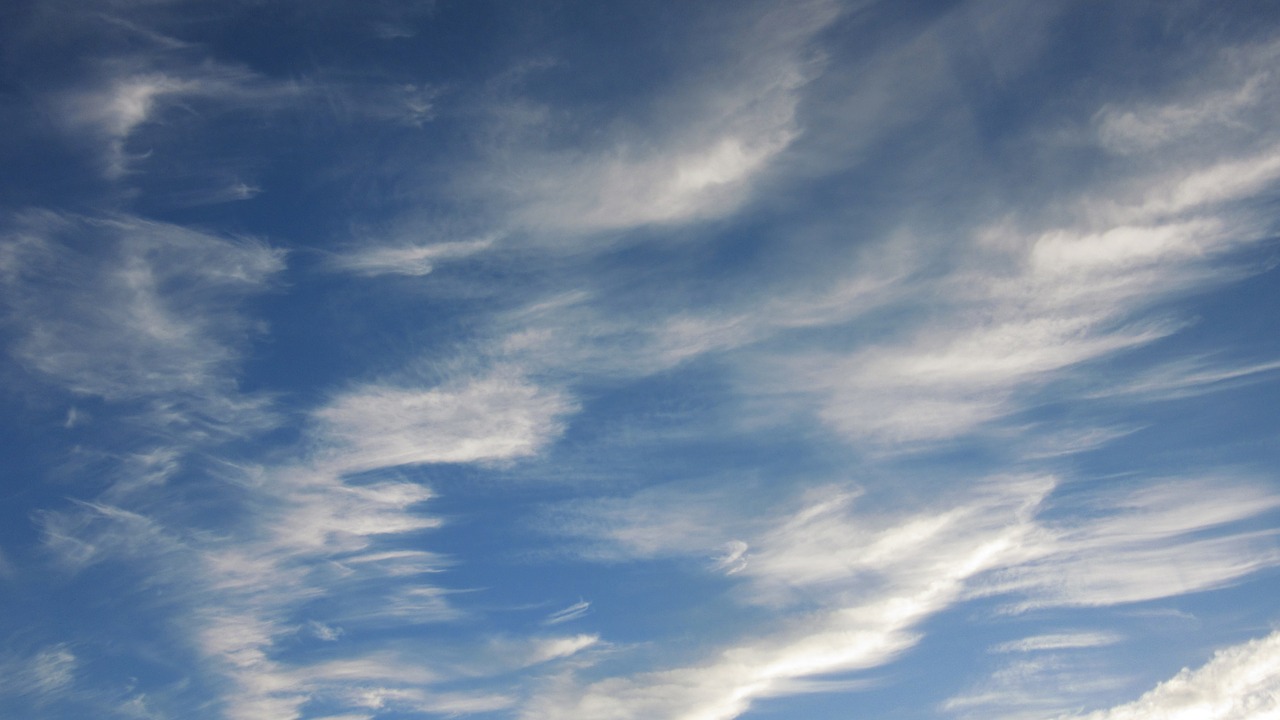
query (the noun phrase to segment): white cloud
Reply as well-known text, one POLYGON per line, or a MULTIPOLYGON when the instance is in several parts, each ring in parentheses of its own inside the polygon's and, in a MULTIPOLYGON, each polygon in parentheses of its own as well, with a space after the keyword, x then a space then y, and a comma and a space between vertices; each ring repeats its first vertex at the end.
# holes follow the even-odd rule
MULTIPOLYGON (((857 273, 835 284, 829 293, 768 295, 745 306, 676 312, 656 321, 660 308, 633 322, 623 313, 603 314, 588 293, 515 315, 505 350, 533 365, 568 366, 603 373, 649 374, 710 353, 724 354, 738 369, 741 390, 788 412, 799 405, 818 406, 818 416, 840 435, 860 444, 900 449, 985 429, 1027 407, 1050 383, 1069 378, 1084 386, 1110 383, 1100 376, 1083 374, 1091 363, 1165 339, 1184 327, 1174 316, 1150 316, 1151 308, 1240 273, 1226 264, 1229 253, 1267 236, 1259 220, 1228 206, 1266 190, 1280 175, 1273 143, 1255 153, 1221 152, 1207 158, 1190 151, 1180 162, 1130 166, 1104 193, 1059 201, 1043 213, 1030 212, 968 231, 955 264, 943 274, 921 272, 932 262, 927 239, 912 256, 865 252, 856 258, 857 273), (763 353, 755 346, 782 333, 853 322, 873 309, 904 313, 899 331, 871 345, 836 351, 801 340, 782 352, 763 353)), ((901 249, 903 237, 887 244, 901 249)))
MULTIPOLYGON (((1006 478, 989 481, 1003 486, 998 492, 985 485, 962 493, 950 511, 864 511, 859 508, 861 494, 857 489, 834 487, 813 491, 804 508, 779 521, 756 517, 730 494, 659 488, 625 498, 564 504, 545 521, 551 531, 579 538, 584 557, 606 559, 717 555, 713 570, 733 570, 732 577, 746 582, 753 600, 784 606, 796 598, 838 597, 850 586, 870 591, 889 578, 946 574, 945 562, 931 563, 919 557, 955 532, 978 531, 991 509, 1020 496, 1042 498, 1052 484, 1049 480, 1006 478)), ((1085 502, 1054 498, 1028 513, 1018 547, 987 573, 969 582, 968 595, 1009 595, 1012 609, 1051 606, 1104 606, 1180 595, 1229 585, 1254 572, 1280 563, 1280 550, 1272 532, 1247 530, 1244 524, 1280 509, 1280 497, 1258 484, 1227 476, 1192 480, 1169 479, 1097 490, 1085 502)))
MULTIPOLYGON (((242 503, 240 521, 217 536, 165 527, 159 519, 115 507, 93 505, 77 512, 47 513, 43 520, 47 547, 75 568, 106 559, 145 563, 152 583, 171 589, 187 604, 184 625, 203 660, 199 668, 225 678, 232 688, 225 697, 229 717, 251 720, 293 717, 312 694, 335 691, 353 681, 279 660, 280 647, 308 639, 340 646, 372 625, 452 621, 461 615, 448 601, 448 592, 425 582, 423 577, 448 565, 448 560, 430 552, 397 548, 396 539, 440 524, 419 507, 433 494, 419 483, 384 479, 354 484, 321 469, 301 467, 246 469, 243 477, 227 478, 255 491, 242 503), (307 603, 324 598, 331 603, 322 615, 307 611, 307 603)), ((387 684, 412 671, 416 683, 425 676, 420 663, 398 660, 399 671, 374 679, 387 684)), ((154 486, 145 497, 153 502, 161 491, 154 486)))
POLYGON ((126 172, 129 159, 124 144, 130 134, 150 117, 158 99, 191 92, 200 87, 198 82, 171 77, 158 73, 116 78, 105 87, 68 97, 63 102, 66 122, 72 129, 87 130, 100 134, 105 142, 105 172, 108 177, 119 177, 126 172))
POLYGON ((195 543, 203 594, 193 612, 200 651, 237 688, 227 699, 233 716, 250 720, 293 716, 310 697, 323 696, 354 710, 394 708, 410 711, 476 711, 510 706, 512 699, 500 693, 473 695, 435 692, 430 686, 442 678, 493 674, 568 657, 597 642, 597 636, 549 637, 510 643, 492 660, 481 657, 469 665, 447 657, 369 657, 310 666, 273 659, 283 640, 298 638, 298 628, 307 627, 316 639, 339 647, 359 642, 368 629, 455 621, 466 616, 450 599, 457 592, 437 586, 427 577, 450 565, 450 558, 403 546, 404 539, 441 523, 422 508, 435 493, 392 469, 403 464, 507 461, 534 454, 559 431, 559 417, 572 407, 560 394, 541 390, 513 372, 496 372, 424 390, 369 385, 340 395, 314 413, 307 459, 291 465, 244 469, 237 482, 252 488, 249 523, 231 539, 195 543), (296 619, 309 602, 326 598, 325 614, 296 619))
POLYGON ((379 385, 361 387, 341 395, 315 413, 327 450, 328 463, 344 472, 388 466, 422 463, 502 461, 533 455, 561 431, 561 418, 573 409, 573 403, 561 393, 536 386, 515 372, 499 370, 483 377, 472 378, 427 390, 379 385))
MULTIPOLYGON (((508 643, 505 651, 468 665, 449 658, 398 658, 395 664, 331 664, 319 668, 280 659, 281 648, 302 642, 323 642, 335 648, 357 647, 370 629, 455 621, 466 615, 450 601, 455 591, 434 585, 429 576, 452 564, 448 557, 404 546, 405 539, 441 524, 423 508, 435 493, 392 468, 406 463, 507 461, 533 454, 559 432, 559 417, 572 408, 558 393, 543 391, 516 374, 497 372, 424 391, 377 386, 343 394, 317 412, 301 458, 277 466, 224 466, 223 482, 242 491, 237 521, 216 536, 167 527, 164 513, 135 511, 102 503, 80 504, 76 510, 42 515, 46 546, 74 570, 107 559, 146 563, 154 582, 173 585, 186 600, 190 641, 202 656, 204 670, 225 679, 227 715, 238 720, 264 720, 295 716, 312 697, 324 696, 352 710, 386 708, 426 712, 478 711, 511 706, 512 699, 500 693, 438 693, 429 687, 438 676, 426 666, 435 663, 447 677, 491 675, 567 658, 598 642, 597 636, 539 637, 508 643), (310 611, 311 603, 323 600, 323 611, 310 611)), ((138 458, 127 488, 113 487, 104 495, 156 506, 178 461, 175 453, 157 451, 138 458)))
POLYGON ((580 618, 584 616, 589 612, 591 604, 583 599, 573 604, 550 614, 543 621, 542 625, 554 625, 572 621, 580 618))
MULTIPOLYGON (((789 145, 796 133, 787 123, 775 127, 751 128, 749 136, 709 138, 711 145, 662 155, 636 157, 624 150, 616 156, 544 159, 537 175, 518 188, 512 188, 521 207, 518 217, 526 225, 551 230, 597 231, 650 224, 702 219, 729 212, 744 198, 745 182, 762 169, 770 158, 789 145)), ((799 79, 782 82, 777 90, 783 100, 799 79)))
POLYGON ((419 550, 397 550, 392 551, 365 553, 344 557, 338 564, 344 568, 364 566, 368 564, 377 565, 381 574, 398 577, 418 575, 440 571, 451 563, 449 559, 436 553, 419 550))
POLYGON ((152 417, 170 433, 184 426, 193 434, 263 427, 269 420, 263 399, 238 393, 233 377, 253 325, 238 311, 243 300, 266 291, 283 266, 283 252, 251 239, 218 237, 172 225, 123 216, 100 219, 73 217, 47 212, 29 212, 17 217, 0 242, 0 276, 9 318, 19 332, 12 353, 27 366, 76 393, 98 396, 110 401, 139 400, 150 402, 152 417))
MULTIPOLYGON (((641 376, 711 354, 779 373, 771 389, 818 398, 818 416, 846 438, 889 444, 954 437, 1027 408, 1027 396, 1093 361, 1164 338, 1180 325, 1145 315, 1151 306, 1218 277, 1218 260, 1254 238, 1253 223, 1219 207, 1264 191, 1280 177, 1277 145, 1259 142, 1260 151, 1174 161, 1118 180, 1119 191, 968 233, 954 266, 941 279, 915 275, 920 261, 869 263, 823 290, 762 291, 747 303, 629 315, 600 307, 589 293, 571 293, 511 315, 503 352, 511 365, 427 386, 389 381, 353 385, 310 414, 301 458, 228 475, 237 513, 216 532, 178 532, 128 500, 144 494, 156 508, 181 465, 181 451, 168 447, 132 457, 133 479, 72 512, 42 515, 47 546, 74 568, 114 558, 150 556, 185 590, 191 636, 208 665, 227 678, 229 715, 254 720, 297 716, 309 701, 329 701, 348 720, 389 712, 468 713, 514 708, 518 700, 506 692, 438 693, 436 685, 532 668, 560 679, 522 711, 527 718, 736 717, 762 698, 857 685, 814 677, 882 666, 915 646, 924 621, 971 598, 998 595, 1013 608, 1114 605, 1222 587, 1280 562, 1273 532, 1245 527, 1280 506, 1269 492, 1227 478, 1100 494, 1097 506, 1070 507, 1046 477, 1005 477, 971 488, 962 477, 922 509, 885 508, 844 485, 815 489, 788 511, 752 513, 722 496, 651 493, 576 506, 589 558, 696 556, 737 599, 776 614, 689 664, 594 680, 576 674, 609 644, 592 634, 496 638, 476 657, 351 651, 364 630, 468 618, 432 576, 455 560, 405 546, 442 522, 424 507, 434 496, 407 464, 502 463, 533 456, 554 442, 575 404, 566 391, 538 385, 538 373, 641 376), (862 335, 853 350, 830 330, 887 307, 900 334, 862 335), (318 641, 333 661, 289 662, 284 647, 318 641), (761 345, 789 332, 797 342, 761 345)), ((251 325, 237 302, 263 290, 283 265, 280 253, 248 240, 220 238, 129 218, 95 221, 31 214, 0 248, 21 361, 78 393, 151 406, 155 425, 258 428, 266 426, 264 402, 235 391, 235 372, 251 325), (94 248, 61 241, 71 226, 93 229, 107 241, 94 248)), ((824 1, 730 19, 732 40, 708 53, 734 59, 720 73, 688 68, 688 87, 650 109, 656 120, 602 126, 592 144, 566 151, 538 136, 553 120, 507 129, 517 142, 493 141, 488 167, 459 182, 503 196, 506 225, 564 236, 719 217, 736 210, 808 132, 805 99, 820 66, 807 47, 840 11, 824 1)), ((133 140, 172 103, 203 98, 244 99, 257 79, 211 65, 210 75, 125 68, 102 85, 64 97, 65 122, 106 142, 111 175, 126 173, 133 140)), ((1110 108, 1095 116, 1104 149, 1131 157, 1210 127, 1229 126, 1257 104, 1262 75, 1221 96, 1141 113, 1110 108)), ((425 275, 438 265, 491 250, 491 239, 431 244, 417 240, 357 248, 331 258, 330 267, 362 276, 425 275)), ((1099 381, 1116 393, 1166 396, 1272 371, 1267 361, 1224 369, 1205 360, 1165 368, 1130 385, 1099 381)), ((1018 655, 1009 672, 1037 680, 1066 677, 1049 655, 1117 643, 1108 633, 1034 635, 994 648, 1018 655)), ((430 119, 435 96, 429 88, 404 85, 384 107, 411 125, 430 119)), ((56 651, 33 663, 54 688, 70 682, 75 667, 56 651)), ((1084 430, 1056 445, 1060 453, 1094 446, 1121 431, 1084 430)), ((581 619, 591 607, 585 600, 548 615, 547 626, 581 619)), ((229 196, 251 196, 253 188, 232 185, 229 196)), ((954 708, 982 705, 972 697, 955 701, 954 708)))
POLYGON ((1108 709, 1085 714, 1062 715, 1060 719, 1085 720, 1270 720, 1280 717, 1280 632, 1219 651, 1207 664, 1195 670, 1185 669, 1169 680, 1162 683, 1133 702, 1108 709))
POLYGON ((729 574, 734 574, 740 572, 748 566, 747 554, 751 546, 747 543, 739 540, 734 540, 725 544, 723 553, 715 559, 715 568, 729 574))
POLYGON ((535 641, 531 652, 526 660, 527 664, 538 664, 571 656, 598 643, 600 638, 596 635, 581 634, 577 635, 553 638, 545 638, 535 641))
POLYGON ((721 650, 702 664, 579 685, 567 678, 531 704, 522 718, 619 718, 678 717, 702 720, 726 720, 744 713, 755 700, 796 691, 805 677, 876 667, 896 657, 917 643, 916 624, 960 599, 966 579, 998 565, 1016 551, 1029 530, 1029 513, 1051 488, 1051 482, 1029 479, 991 484, 959 501, 953 510, 902 517, 855 516, 851 512, 853 495, 828 489, 814 493, 803 506, 752 543, 752 560, 738 576, 749 581, 755 599, 777 603, 792 603, 791 590, 804 589, 808 604, 816 602, 819 608, 779 620, 772 631, 764 631, 721 650))
MULTIPOLYGON (((881 666, 915 646, 920 622, 973 598, 998 594, 1010 599, 1010 610, 1060 606, 1110 606, 1219 588, 1280 562, 1272 534, 1251 532, 1247 524, 1280 507, 1280 496, 1236 479, 1152 483, 1137 490, 1120 487, 1090 495, 1085 508, 1068 496, 1056 497, 1052 478, 998 477, 976 486, 965 482, 937 492, 927 507, 895 508, 866 503, 862 492, 835 486, 810 490, 789 512, 764 522, 740 516, 744 511, 719 502, 717 514, 700 513, 705 498, 670 489, 663 503, 650 496, 615 504, 578 504, 573 507, 587 518, 555 521, 589 537, 587 556, 703 555, 717 537, 743 536, 729 551, 737 597, 772 609, 774 621, 751 629, 700 663, 582 683, 566 675, 528 706, 523 718, 674 717, 727 720, 745 712, 756 699, 792 693, 807 678, 881 666), (608 541, 607 554, 590 547, 591 539, 608 541)), ((1040 655, 1013 663, 979 692, 950 700, 948 709, 1023 707, 1056 713, 1076 698, 1114 686, 1117 681, 1061 661, 1062 651, 1082 652, 1120 642, 1121 636, 1100 631, 1037 635, 997 646, 995 652, 1040 655), (1029 693, 1027 679, 1060 682, 1057 693, 1029 693)))
MULTIPOLYGON (((202 589, 191 612, 196 645, 212 668, 229 679, 236 689, 226 697, 233 717, 255 720, 292 716, 314 692, 328 692, 352 680, 364 667, 381 671, 392 665, 350 665, 340 661, 304 670, 272 658, 281 642, 297 636, 296 617, 308 601, 326 597, 339 604, 327 615, 309 617, 305 625, 318 640, 341 646, 345 638, 372 621, 435 622, 457 619, 458 611, 449 604, 446 592, 420 581, 421 575, 445 564, 439 557, 427 552, 378 548, 379 543, 438 525, 438 520, 422 513, 418 506, 433 495, 426 487, 410 482, 383 481, 360 485, 345 482, 339 477, 310 467, 268 469, 253 506, 253 522, 235 536, 216 542, 192 542, 192 578, 202 589), (354 596, 361 600, 355 612, 345 612, 341 600, 354 596)), ((401 660, 397 671, 373 679, 390 683, 410 672, 418 683, 430 675, 418 665, 401 660)))
POLYGON ((433 682, 439 679, 435 674, 394 654, 384 653, 339 660, 333 660, 308 666, 295 672, 300 679, 353 682, 374 681, 389 683, 422 685, 433 682))
MULTIPOLYGON (((173 589, 186 606, 188 638, 204 660, 194 670, 226 679, 228 717, 257 720, 291 717, 316 693, 356 692, 347 681, 307 678, 279 657, 282 646, 317 641, 339 649, 378 625, 448 622, 463 616, 446 591, 425 579, 451 562, 437 554, 401 546, 403 539, 441 523, 422 508, 433 491, 390 470, 397 465, 442 462, 506 462, 533 455, 555 438, 574 404, 562 393, 541 388, 510 367, 424 389, 403 385, 368 385, 348 391, 314 413, 296 457, 269 465, 215 465, 222 478, 206 486, 237 508, 236 520, 215 534, 185 528, 187 506, 173 503, 172 479, 206 472, 191 457, 231 434, 249 436, 272 425, 268 399, 241 394, 236 379, 244 347, 257 328, 241 311, 243 301, 270 288, 283 266, 283 253, 254 240, 222 237, 125 216, 96 219, 33 211, 15 218, 0 244, 0 273, 10 326, 15 329, 14 355, 30 369, 76 394, 97 396, 109 402, 98 418, 109 418, 118 407, 142 406, 141 429, 156 433, 166 444, 103 458, 117 468, 96 500, 37 514, 46 549, 73 572, 109 560, 145 568, 151 583, 173 589), (305 612, 309 601, 329 600, 324 613, 305 612)), ((473 695, 397 687, 392 674, 365 682, 383 705, 411 710, 452 712, 509 706, 512 700, 498 693, 473 695), (386 683, 389 695, 372 689, 386 683)), ((550 662, 571 655, 597 641, 594 636, 542 639, 521 650, 529 663, 550 662)), ((483 250, 486 241, 446 248, 443 257, 483 250)), ((45 684, 59 677, 49 659, 45 684)))
POLYGON ((751 581, 758 599, 773 603, 790 603, 799 598, 816 596, 837 599, 875 593, 895 595, 903 588, 946 586, 990 567, 998 567, 1019 551, 1013 548, 1030 542, 1035 510, 1054 486, 1049 478, 1002 478, 964 494, 952 509, 879 515, 857 511, 859 494, 842 491, 824 491, 799 512, 752 540, 749 562, 740 574, 751 581))
POLYGON ((1100 647, 1115 644, 1124 639, 1116 633, 1098 632, 1072 632, 1038 635, 1000 644, 992 648, 993 653, 1021 653, 1068 649, 1100 647))
POLYGON ((31 670, 35 683, 35 688, 39 693, 46 694, 61 690, 74 680, 77 658, 64 644, 41 651, 34 659, 31 670))
POLYGON ((102 145, 104 172, 108 178, 119 178, 127 173, 133 159, 127 146, 132 135, 166 108, 196 100, 210 100, 223 107, 258 108, 268 107, 296 97, 300 91, 297 85, 272 83, 243 68, 221 65, 211 60, 195 64, 172 56, 165 62, 140 56, 99 64, 99 77, 80 87, 65 91, 55 101, 56 115, 69 132, 91 137, 102 145))
MULTIPOLYGON (((607 303, 607 289, 578 289, 549 296, 539 296, 516 309, 502 314, 494 325, 493 354, 530 369, 552 375, 611 379, 654 375, 706 357, 733 362, 759 347, 788 333, 797 334, 853 322, 902 299, 910 290, 908 279, 916 264, 918 250, 907 241, 900 243, 880 243, 853 254, 852 270, 833 273, 834 277, 752 293, 746 303, 728 303, 693 309, 658 297, 647 297, 634 308, 607 303)), ((757 385, 763 389, 770 384, 764 380, 757 385)))
POLYGON ((704 219, 730 212, 746 198, 752 182, 802 131, 796 118, 800 91, 813 77, 816 65, 805 46, 841 12, 835 3, 819 0, 766 9, 748 6, 718 22, 721 33, 700 39, 722 56, 713 69, 690 65, 682 75, 686 79, 646 111, 656 116, 650 126, 637 130, 634 121, 614 126, 627 127, 571 150, 551 149, 545 141, 553 113, 524 99, 498 99, 494 114, 500 118, 488 141, 487 165, 461 184, 472 193, 504 196, 515 224, 559 235, 704 219))
POLYGON ((55 698, 70 692, 76 680, 80 660, 67 643, 56 643, 27 654, 2 658, 0 664, 0 697, 24 696, 48 699, 55 698))
POLYGON ((1095 655, 1069 656, 1064 653, 1040 652, 1031 657, 1021 656, 997 669, 991 676, 968 693, 950 698, 941 705, 940 710, 965 718, 999 718, 1003 720, 1041 720, 1078 705, 1080 699, 1101 694, 1111 694, 1123 688, 1128 680, 1121 672, 1107 667, 1104 660, 1095 655))
MULTIPOLYGON (((1139 225, 1123 224, 1096 231, 1073 228, 1026 234, 1011 227, 995 226, 977 234, 973 258, 931 289, 948 298, 948 306, 936 308, 902 339, 845 354, 815 353, 788 358, 770 367, 773 380, 752 372, 751 379, 765 389, 811 389, 820 400, 820 417, 839 433, 855 441, 868 441, 885 446, 912 441, 945 439, 968 433, 1024 407, 1022 397, 1088 362, 1154 342, 1180 329, 1170 320, 1141 318, 1147 307, 1215 279, 1214 261, 1241 244, 1260 237, 1244 222, 1227 222, 1225 216, 1204 216, 1139 225)), ((1260 186, 1248 183, 1229 196, 1218 185, 1213 198, 1177 199, 1175 205, 1192 207, 1254 193, 1260 186)), ((1163 213, 1170 205, 1153 210, 1145 202, 1137 213, 1145 217, 1163 213)))
MULTIPOLYGON (((1081 385, 1110 384, 1100 373, 1086 374, 1089 364, 1164 339, 1183 327, 1175 315, 1152 316, 1152 309, 1241 274, 1229 254, 1269 237, 1268 220, 1242 202, 1265 195, 1280 179, 1274 116, 1274 45, 1218 55, 1204 72, 1176 88, 1174 106, 1200 108, 1158 156, 1133 153, 1109 161, 1106 181, 1073 188, 1070 173, 1048 175, 1017 208, 996 206, 971 219, 934 218, 916 208, 908 212, 907 229, 922 236, 915 262, 901 269, 892 293, 871 293, 880 308, 896 314, 896 331, 874 335, 873 343, 799 342, 783 351, 740 353, 734 358, 743 392, 776 405, 788 421, 795 406, 819 407, 817 415, 838 434, 866 448, 900 449, 995 428, 996 423, 1032 406, 1049 383, 1069 378, 1081 385)), ((927 33, 926 39, 875 58, 859 78, 892 77, 904 53, 937 60, 909 64, 915 92, 874 91, 860 78, 855 98, 870 118, 866 137, 876 137, 896 111, 876 104, 882 94, 912 109, 900 122, 913 121, 947 99, 954 86, 930 82, 952 70, 936 58, 938 35, 927 33)), ((686 336, 689 356, 711 349, 742 348, 761 336, 747 313, 709 313, 673 324, 673 337, 686 336)), ((1029 129, 1041 164, 1081 152, 1078 140, 1029 129)), ((929 187, 961 189, 963 184, 982 180, 931 174, 929 187)), ((966 7, 942 21, 950 33, 957 19, 983 14, 989 6, 966 7)), ((1157 102, 1134 117, 1183 116, 1157 102)), ((815 324, 834 326, 857 317, 834 313, 815 324)), ((945 127, 949 137, 973 130, 958 121, 945 127)), ((965 158, 965 140, 948 141, 947 147, 965 158)), ((833 115, 825 119, 848 134, 848 120, 833 115)), ((876 217, 898 222, 893 207, 876 217)), ((1086 143, 1106 143, 1092 130, 1086 143)), ((816 168, 831 160, 811 158, 816 168)), ((836 146, 824 138, 823 153, 836 146)))
POLYGON ((1141 216, 1166 216, 1196 210, 1215 203, 1225 203, 1259 194, 1280 177, 1280 147, 1273 146, 1237 159, 1223 160, 1174 178, 1162 187, 1158 186, 1142 204, 1135 208, 1116 208, 1119 213, 1132 213, 1141 216))
POLYGON ((342 629, 338 627, 334 627, 317 621, 309 621, 307 627, 309 632, 319 639, 328 642, 336 641, 342 634, 342 629))
POLYGON ((1113 694, 1132 683, 1126 669, 1116 665, 1107 652, 1097 650, 1122 642, 1125 638, 1117 633, 1078 631, 1037 635, 996 645, 988 650, 1006 656, 991 674, 962 693, 949 698, 940 705, 940 710, 965 718, 999 718, 1003 720, 1040 720, 1078 706, 1086 698, 1113 694))
POLYGON ((160 524, 145 515, 116 506, 78 501, 72 509, 63 511, 45 511, 37 514, 35 519, 41 530, 44 545, 64 567, 76 571, 105 560, 126 558, 135 559, 162 556, 177 549, 177 542, 160 524))
POLYGON ((751 521, 740 515, 737 490, 683 491, 676 492, 660 487, 641 491, 628 497, 569 502, 553 509, 543 518, 542 525, 550 532, 580 539, 575 551, 588 558, 607 560, 665 557, 686 554, 706 557, 719 553, 734 542, 736 537, 747 535, 757 529, 751 521))
POLYGON ((979 583, 980 592, 1016 592, 1028 596, 1015 607, 1114 605, 1175 596, 1227 586, 1252 573, 1280 563, 1280 551, 1273 532, 1251 532, 1240 528, 1239 523, 1271 513, 1280 505, 1280 496, 1234 478, 1190 481, 1165 481, 1136 489, 1108 489, 1092 495, 1087 507, 1075 507, 1070 520, 1042 522, 1042 529, 1028 545, 1022 562, 995 573, 990 582, 979 583))
POLYGON ((429 85, 409 82, 388 85, 364 82, 352 82, 341 77, 331 78, 322 75, 313 79, 313 86, 308 89, 323 96, 329 109, 346 123, 356 119, 369 119, 419 129, 435 118, 437 101, 442 89, 429 85))
POLYGON ((1124 437, 1140 430, 1141 426, 1115 427, 1055 428, 1032 443, 1025 449, 1025 457, 1030 460, 1040 460, 1070 455, 1100 448, 1117 439, 1124 437))
POLYGON ((421 276, 429 274, 439 262, 464 258, 485 251, 492 246, 496 238, 484 238, 473 240, 447 242, 425 245, 377 246, 366 247, 344 254, 334 256, 330 264, 337 269, 369 277, 390 274, 421 276))
POLYGON ((1215 362, 1211 355, 1170 362, 1153 368, 1115 385, 1096 392, 1096 397, 1113 397, 1136 396, 1142 399, 1155 399, 1166 400, 1193 396, 1236 385, 1267 380, 1276 370, 1280 370, 1280 361, 1253 363, 1230 363, 1219 361, 1215 362))
POLYGON ((1188 78, 1192 88, 1183 88, 1170 99, 1123 104, 1109 103, 1097 112, 1093 120, 1101 144, 1109 151, 1123 155, 1150 152, 1193 138, 1237 135, 1259 130, 1273 107, 1277 79, 1272 71, 1280 46, 1273 44, 1234 49, 1215 58, 1199 73, 1188 78))
POLYGON ((249 200, 261 194, 264 189, 260 186, 241 178, 236 170, 220 171, 210 167, 200 169, 210 174, 206 186, 192 189, 176 189, 158 194, 167 203, 180 207, 194 207, 249 200))
MULTIPOLYGON (((95 12, 82 14, 95 41, 107 44, 121 27, 130 35, 146 37, 147 43, 126 41, 118 52, 95 58, 90 70, 80 73, 76 82, 46 96, 43 101, 56 124, 71 138, 92 146, 99 156, 105 178, 116 181, 133 174, 147 157, 169 150, 150 129, 164 125, 204 130, 199 124, 236 114, 268 122, 281 112, 323 113, 340 122, 369 121, 420 128, 435 117, 439 87, 415 82, 388 82, 385 77, 352 78, 349 73, 314 68, 304 76, 275 78, 242 65, 224 62, 198 43, 185 43, 144 28, 145 24, 95 12)), ((185 206, 247 199, 261 190, 236 179, 229 183, 205 167, 186 171, 203 174, 217 186, 177 191, 167 198, 185 206)), ((185 143, 206 137, 204 132, 184 132, 185 143)), ((236 152, 224 144, 218 152, 225 157, 236 152)))
MULTIPOLYGON (((363 550, 371 537, 409 532, 437 526, 439 521, 410 511, 435 495, 428 488, 411 482, 391 481, 362 484, 346 483, 310 469, 278 473, 275 479, 280 488, 272 492, 283 500, 282 511, 269 526, 276 548, 303 551, 323 550, 328 552, 363 550)), ((374 568, 375 563, 360 563, 360 568, 374 568)))

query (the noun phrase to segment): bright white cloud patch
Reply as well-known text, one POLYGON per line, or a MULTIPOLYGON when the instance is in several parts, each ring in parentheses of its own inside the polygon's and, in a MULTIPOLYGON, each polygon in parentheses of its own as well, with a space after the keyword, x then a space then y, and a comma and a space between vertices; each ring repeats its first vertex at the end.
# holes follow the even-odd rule
POLYGON ((1086 720, 1258 720, 1280 716, 1280 633, 1219 651, 1205 666, 1194 669, 1185 669, 1176 676, 1162 683, 1133 702, 1108 709, 1082 715, 1062 716, 1086 720))
POLYGON ((555 391, 544 390, 517 375, 499 372, 486 377, 464 380, 454 385, 423 390, 371 385, 340 396, 316 413, 326 441, 336 446, 330 451, 334 464, 346 471, 419 463, 501 461, 531 455, 560 431, 560 418, 572 409, 572 402, 555 391))

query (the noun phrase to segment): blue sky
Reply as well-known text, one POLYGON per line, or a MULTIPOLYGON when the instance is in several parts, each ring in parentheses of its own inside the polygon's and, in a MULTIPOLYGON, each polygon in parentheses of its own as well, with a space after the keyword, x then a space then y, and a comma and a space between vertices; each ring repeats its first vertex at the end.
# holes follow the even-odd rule
POLYGON ((835 718, 1033 720, 1259 720, 1280 717, 1280 333, 1280 72, 1280 14, 1270 2, 643 2, 20 0, 0 8, 0 567, 0 716, 30 718, 341 720, 456 717, 562 720, 835 718))

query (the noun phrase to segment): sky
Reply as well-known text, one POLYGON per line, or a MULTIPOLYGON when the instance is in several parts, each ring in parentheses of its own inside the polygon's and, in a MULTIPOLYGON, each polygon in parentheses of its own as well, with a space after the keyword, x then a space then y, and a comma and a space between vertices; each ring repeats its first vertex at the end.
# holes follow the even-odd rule
POLYGON ((632 0, 10 0, 0 5, 0 717, 35 719, 386 720, 439 717, 490 720, 1278 720, 1280 709, 1280 7, 1268 1, 632 0))

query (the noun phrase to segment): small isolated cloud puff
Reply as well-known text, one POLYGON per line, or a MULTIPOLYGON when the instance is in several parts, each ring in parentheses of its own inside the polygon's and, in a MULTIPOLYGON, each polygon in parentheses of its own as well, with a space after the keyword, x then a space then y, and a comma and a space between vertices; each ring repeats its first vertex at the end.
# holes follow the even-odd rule
POLYGON ((344 472, 408 464, 501 461, 532 455, 561 431, 561 418, 574 408, 570 400, 558 392, 541 388, 515 374, 496 372, 488 375, 426 390, 374 385, 362 387, 337 397, 332 403, 316 412, 328 461, 344 472))
POLYGON ((1169 680, 1159 685, 1134 702, 1082 715, 1063 715, 1058 720, 1269 720, 1280 717, 1280 632, 1217 652, 1207 664, 1195 670, 1185 669, 1169 680))

